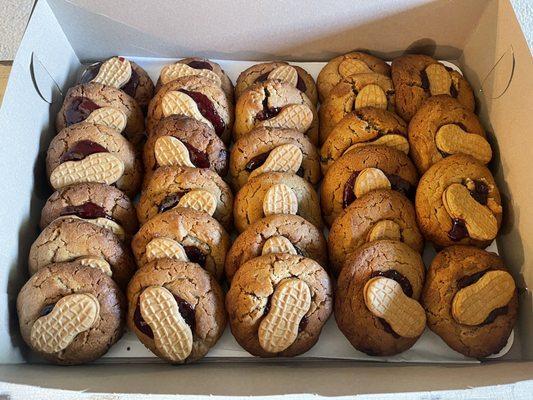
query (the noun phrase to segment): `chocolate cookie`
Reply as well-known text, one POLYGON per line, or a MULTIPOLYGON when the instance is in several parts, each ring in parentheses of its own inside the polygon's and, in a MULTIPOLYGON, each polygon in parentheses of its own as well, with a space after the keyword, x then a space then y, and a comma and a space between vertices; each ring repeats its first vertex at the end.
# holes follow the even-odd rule
POLYGON ((290 84, 275 80, 269 80, 254 84, 241 94, 236 103, 235 112, 234 140, 236 141, 250 132, 253 128, 264 127, 293 129, 305 134, 313 144, 318 144, 318 122, 316 110, 312 103, 306 95, 290 84))
POLYGON ((306 136, 296 130, 261 127, 254 129, 237 141, 232 148, 230 160, 230 174, 232 183, 237 190, 245 184, 250 177, 266 172, 286 172, 295 173, 315 185, 319 182, 321 175, 318 153, 316 149, 306 136))
POLYGON ((211 169, 222 176, 226 175, 228 167, 228 153, 225 145, 212 128, 204 123, 189 117, 178 115, 173 115, 162 119, 156 124, 143 149, 143 156, 146 173, 145 180, 149 180, 154 170, 158 167, 164 165, 169 165, 187 167, 206 168, 211 169))
POLYGON ((116 188, 102 183, 83 183, 65 187, 53 193, 48 199, 41 213, 40 227, 43 229, 57 218, 68 216, 75 216, 108 228, 123 239, 132 236, 138 228, 138 223, 135 209, 129 198, 122 192, 116 188))
POLYGON ((326 270, 328 265, 328 257, 326 241, 321 230, 300 216, 279 214, 265 217, 252 224, 236 238, 226 257, 225 268, 226 277, 230 282, 242 264, 253 258, 270 253, 286 253, 303 256, 315 260, 326 270))
POLYGON ((308 258, 289 254, 270 254, 247 261, 236 273, 226 297, 226 304, 231 330, 238 343, 251 354, 262 357, 292 357, 308 351, 318 340, 321 330, 331 313, 333 300, 333 292, 332 283, 324 269, 316 262, 308 258))
POLYGON ((190 117, 205 123, 215 131, 216 135, 228 144, 233 124, 233 104, 227 100, 225 93, 212 80, 199 76, 186 76, 169 82, 161 87, 149 104, 147 116, 147 132, 151 136, 158 121, 171 115, 181 115, 190 117))
POLYGON ((457 99, 466 109, 473 112, 475 107, 475 101, 472 89, 466 79, 458 72, 440 63, 431 57, 423 55, 407 54, 393 60, 391 67, 391 73, 396 93, 396 111, 406 122, 410 121, 422 104, 424 100, 431 96, 445 94, 457 99))
POLYGON ((110 185, 114 185, 131 197, 136 194, 141 184, 142 174, 142 167, 133 145, 116 131, 105 126, 86 123, 81 123, 66 128, 53 138, 49 146, 46 159, 47 175, 53 188, 57 190, 70 185, 91 182, 104 183, 110 185))
POLYGON ((112 279, 99 270, 82 265, 79 261, 52 264, 41 269, 27 281, 17 296, 17 310, 20 329, 23 340, 36 352, 47 360, 58 364, 69 365, 86 363, 100 358, 123 335, 126 304, 124 296, 112 279))
POLYGON ((390 68, 388 64, 382 60, 369 54, 361 52, 352 52, 336 57, 331 60, 323 67, 318 76, 317 83, 320 101, 324 102, 333 88, 342 80, 354 74, 372 72, 388 76, 390 75, 390 68))
POLYGON ((227 183, 214 172, 210 170, 197 168, 164 166, 157 169, 153 174, 148 184, 141 194, 137 207, 137 214, 141 224, 158 214, 178 206, 186 194, 196 191, 202 192, 206 191, 212 195, 214 202, 214 210, 213 217, 229 230, 232 224, 233 195, 227 183))
POLYGON ((330 133, 346 114, 364 107, 372 107, 394 111, 395 94, 391 79, 389 77, 376 73, 370 72, 351 75, 339 82, 329 93, 319 110, 320 124, 320 143, 324 143, 330 133))
POLYGON ((377 190, 368 193, 357 199, 334 221, 329 232, 328 241, 328 246, 332 271, 338 275, 343 263, 350 254, 365 243, 384 239, 397 240, 405 243, 410 247, 419 252, 423 251, 424 241, 416 222, 415 210, 411 202, 401 194, 392 190, 377 190))
POLYGON ((496 254, 468 246, 452 246, 441 251, 434 259, 428 270, 426 282, 422 296, 422 303, 426 310, 428 327, 439 336, 453 349, 469 357, 482 358, 500 352, 506 344, 518 317, 518 300, 515 282, 500 257, 496 254))
POLYGON ((287 62, 279 61, 275 62, 270 62, 257 64, 248 68, 239 75, 235 89, 235 94, 237 98, 248 88, 254 84, 263 82, 267 80, 279 80, 295 87, 306 95, 316 107, 318 101, 316 85, 311 75, 304 69, 298 66, 290 66, 287 62))
POLYGON ((214 278, 197 264, 165 258, 153 260, 138 270, 128 285, 128 326, 145 346, 157 356, 171 363, 186 363, 198 360, 206 355, 210 348, 214 346, 222 334, 226 324, 223 292, 214 278))
POLYGON ((338 327, 356 349, 372 356, 388 356, 398 354, 412 347, 424 331, 426 320, 424 309, 418 302, 423 286, 425 269, 420 255, 404 243, 388 240, 382 240, 363 245, 346 260, 338 280, 335 304, 335 316, 338 327))
POLYGON ((239 232, 243 232, 252 224, 264 217, 275 214, 297 214, 321 229, 322 225, 318 195, 310 184, 302 178, 294 174, 275 172, 268 172, 250 179, 240 190, 235 197, 234 208, 234 220, 235 226, 239 232))
POLYGON ((336 218, 357 198, 372 190, 381 189, 393 189, 412 199, 418 180, 418 175, 415 167, 407 156, 401 151, 385 146, 365 146, 359 149, 347 153, 330 166, 324 178, 321 188, 321 204, 324 218, 327 224, 331 225, 336 218))
POLYGON ((415 205, 419 227, 424 236, 438 246, 444 247, 456 244, 468 244, 483 248, 487 247, 496 236, 501 224, 502 212, 500 194, 493 177, 489 170, 482 164, 472 157, 456 153, 434 164, 422 177, 417 188, 415 205))
POLYGON ((221 87, 225 94, 229 103, 233 103, 234 93, 233 85, 230 79, 218 64, 207 59, 195 57, 191 57, 180 60, 173 64, 166 65, 162 69, 157 83, 156 90, 157 91, 165 84, 173 80, 186 76, 198 76, 208 78, 221 87))
POLYGON ((73 261, 79 258, 90 258, 89 264, 103 269, 117 282, 120 287, 125 287, 136 267, 128 246, 122 242, 119 238, 108 229, 77 218, 65 217, 51 222, 40 234, 31 247, 28 260, 29 273, 32 275, 42 268, 52 263, 68 261, 73 261))
POLYGON ((83 84, 91 82, 98 83, 117 88, 122 90, 136 101, 143 110, 145 110, 154 93, 154 84, 146 71, 134 62, 123 57, 113 57, 101 62, 94 63, 86 67, 78 83, 83 84))
POLYGON ((394 113, 386 110, 373 107, 364 107, 347 114, 337 123, 328 136, 321 148, 320 152, 321 164, 324 174, 331 165, 344 154, 354 149, 371 144, 389 146, 408 154, 409 150, 409 143, 407 139, 407 126, 405 122, 394 113))
POLYGON ((88 120, 92 122, 118 128, 116 124, 120 122, 120 127, 123 127, 123 119, 125 119, 124 135, 135 145, 142 143, 144 139, 144 118, 142 110, 135 100, 123 91, 110 86, 105 86, 98 83, 87 83, 72 87, 68 90, 61 108, 56 118, 56 129, 58 133, 66 127, 88 120))
POLYGON ((411 145, 410 153, 411 157, 421 173, 425 172, 434 163, 451 154, 459 153, 471 155, 482 163, 487 164, 492 157, 491 145, 487 142, 484 130, 477 116, 472 112, 464 108, 459 101, 447 95, 437 95, 427 99, 418 110, 411 120, 409 126, 409 141, 411 145))
POLYGON ((207 213, 188 208, 179 207, 159 214, 147 221, 133 238, 131 246, 138 265, 142 266, 155 259, 164 258, 185 259, 198 264, 219 279, 223 274, 225 258, 230 245, 229 236, 221 225, 207 213))

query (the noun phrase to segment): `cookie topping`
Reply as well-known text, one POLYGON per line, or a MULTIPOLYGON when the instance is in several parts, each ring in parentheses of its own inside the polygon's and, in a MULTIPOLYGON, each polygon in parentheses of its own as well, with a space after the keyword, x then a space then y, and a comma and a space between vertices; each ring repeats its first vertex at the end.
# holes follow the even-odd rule
POLYGON ((208 79, 218 86, 221 86, 221 81, 218 75, 210 70, 206 69, 195 69, 186 64, 177 62, 177 63, 164 66, 161 71, 160 78, 162 85, 182 77, 189 76, 200 76, 208 79))
POLYGON ((212 216, 216 210, 217 204, 217 200, 215 196, 210 192, 206 190, 199 189, 195 189, 183 195, 179 202, 177 206, 180 207, 190 208, 199 211, 203 211, 212 216))
POLYGON ((483 205, 487 205, 489 193, 489 187, 484 181, 480 180, 474 180, 467 178, 465 185, 470 192, 471 196, 479 203, 483 205))
POLYGON ((81 140, 72 145, 60 158, 60 164, 69 161, 78 161, 82 160, 91 154, 108 152, 108 150, 104 147, 98 143, 88 140, 81 140))
POLYGON ((147 263, 156 259, 167 258, 173 259, 179 261, 189 261, 189 258, 183 246, 178 242, 170 238, 158 237, 151 240, 146 246, 145 253, 147 263))
POLYGON ((453 241, 459 241, 469 236, 465 224, 464 220, 463 220, 456 218, 452 219, 452 227, 448 233, 448 237, 453 241))
POLYGON ((401 233, 400 226, 395 222, 391 220, 380 220, 372 227, 368 234, 368 242, 385 239, 396 240, 401 241, 401 233))
POLYGON ((158 165, 161 166, 170 165, 187 167, 210 168, 210 162, 207 153, 204 152, 197 149, 188 143, 172 136, 162 136, 156 140, 154 147, 154 154, 158 165))
POLYGON ((266 152, 258 155, 249 160, 244 169, 248 172, 250 172, 261 166, 266 160, 268 157, 270 152, 266 152))
POLYGON ((195 69, 203 69, 212 71, 213 69, 212 65, 209 62, 205 61, 194 60, 194 61, 189 62, 187 65, 195 69))
POLYGON ((294 87, 296 87, 298 79, 298 74, 295 68, 289 65, 283 65, 278 67, 271 71, 268 75, 268 79, 277 80, 288 84, 294 87))
POLYGON ((263 200, 263 211, 265 216, 276 214, 296 214, 298 210, 298 199, 294 191, 288 186, 284 184, 275 184, 268 189, 263 200))
POLYGON ((363 87, 357 94, 354 105, 354 109, 359 109, 363 107, 373 107, 383 109, 387 109, 387 97, 384 90, 379 86, 375 84, 370 84, 363 87))
POLYGON ((119 88, 126 84, 131 79, 132 70, 131 63, 126 59, 122 57, 112 57, 101 64, 97 74, 92 81, 107 86, 119 88))
POLYGON ((300 168, 303 158, 303 154, 299 147, 293 144, 284 144, 276 147, 269 152, 267 158, 263 163, 250 173, 250 178, 266 172, 279 172, 296 173, 300 168))
POLYGON ((206 264, 207 256, 201 249, 195 246, 183 246, 184 249, 187 256, 190 261, 198 264, 203 268, 205 268, 206 264))
POLYGON ((345 78, 352 75, 360 73, 369 73, 373 72, 366 63, 360 60, 356 59, 349 58, 344 60, 340 63, 338 67, 338 71, 342 78, 345 78))
POLYGON ((429 89, 432 96, 443 94, 450 94, 450 89, 452 82, 450 75, 446 68, 442 64, 438 63, 434 63, 429 65, 425 70, 426 75, 429 83, 429 89))
POLYGON ((66 126, 82 122, 94 111, 101 107, 90 99, 85 97, 78 96, 71 99, 69 104, 65 110, 65 116, 66 126))
POLYGON ((470 155, 483 163, 488 163, 492 157, 492 151, 490 145, 485 138, 477 134, 469 133, 462 127, 457 124, 447 124, 440 127, 437 132, 435 138, 435 145, 443 154, 453 154, 460 153, 470 155))
POLYGON ((122 133, 125 128, 127 124, 127 118, 126 114, 122 111, 113 107, 102 107, 93 111, 85 120, 85 122, 90 123, 97 125, 101 125, 106 126, 115 130, 122 133))
POLYGON ((355 181, 354 188, 355 197, 360 198, 365 194, 371 191, 379 189, 390 189, 391 185, 386 175, 380 169, 374 168, 366 168, 360 171, 355 181))
POLYGON ((190 91, 183 89, 179 89, 179 92, 181 92, 192 98, 197 105, 199 111, 203 117, 210 121, 215 130, 215 132, 220 138, 224 131, 225 127, 225 123, 220 116, 214 106, 212 101, 205 95, 199 92, 190 91))
POLYGON ((285 253, 290 254, 297 255, 297 250, 293 245, 290 240, 283 236, 278 235, 270 237, 266 240, 263 246, 261 255, 264 255, 274 253, 285 253))
POLYGON ((412 298, 413 292, 412 285, 408 279, 402 274, 396 270, 392 269, 393 270, 379 271, 372 273, 371 278, 379 276, 394 280, 400 285, 405 295, 412 298))
POLYGON ((107 214, 104 208, 92 202, 86 202, 79 205, 72 205, 64 207, 60 214, 62 216, 74 215, 84 219, 105 218, 114 219, 107 214))
POLYGON ((178 204, 182 196, 188 192, 182 191, 184 192, 179 192, 170 194, 165 197, 158 207, 158 212, 161 213, 173 208, 178 204))

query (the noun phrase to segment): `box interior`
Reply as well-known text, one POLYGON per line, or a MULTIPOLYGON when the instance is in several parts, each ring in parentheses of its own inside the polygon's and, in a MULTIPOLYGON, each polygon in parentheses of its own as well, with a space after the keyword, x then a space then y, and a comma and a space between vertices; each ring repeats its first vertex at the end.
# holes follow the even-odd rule
POLYGON ((161 0, 157 7, 142 1, 39 0, 36 5, 13 67, 0 115, 4 143, 0 148, 0 169, 6 190, 0 211, 3 221, 0 282, 1 331, 0 352, 0 378, 12 382, 97 391, 147 392, 156 393, 251 394, 270 394, 308 392, 332 395, 393 391, 431 390, 514 382, 531 377, 533 353, 533 318, 531 293, 527 288, 533 284, 532 252, 533 212, 528 206, 532 185, 528 149, 533 148, 533 137, 527 133, 532 121, 533 98, 526 95, 533 92, 533 65, 531 55, 509 2, 505 0, 432 0, 401 0, 393 3, 382 0, 356 3, 346 0, 336 1, 336 7, 325 7, 320 0, 307 1, 305 5, 277 0, 253 3, 238 1, 221 4, 213 0, 195 3, 161 0), (214 363, 183 367, 176 373, 172 367, 152 365, 94 365, 71 368, 22 364, 26 360, 25 348, 19 337, 14 306, 18 291, 28 277, 26 261, 30 245, 37 236, 40 209, 50 193, 44 172, 44 155, 54 132, 53 120, 61 104, 61 93, 73 84, 81 63, 115 55, 177 58, 192 55, 233 60, 271 60, 322 61, 353 49, 365 49, 388 60, 409 50, 457 62, 474 88, 479 113, 486 129, 490 132, 495 155, 491 166, 502 193, 505 219, 498 243, 499 250, 517 279, 520 290, 521 317, 517 330, 518 351, 511 352, 506 359, 523 361, 494 362, 465 367, 398 365, 349 362, 299 362, 287 364, 242 364, 214 363), (387 380, 379 377, 393 375, 395 379, 387 380), (155 379, 146 379, 152 373, 155 379))

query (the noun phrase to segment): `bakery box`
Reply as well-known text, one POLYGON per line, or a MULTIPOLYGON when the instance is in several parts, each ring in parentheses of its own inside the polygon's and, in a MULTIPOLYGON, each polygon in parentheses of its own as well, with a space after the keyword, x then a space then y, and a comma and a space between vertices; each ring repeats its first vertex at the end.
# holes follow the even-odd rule
POLYGON ((315 393, 326 395, 437 390, 510 383, 533 377, 533 301, 528 286, 533 285, 533 212, 529 206, 533 189, 530 162, 533 138, 528 132, 532 121, 533 66, 531 53, 508 0, 438 0, 428 1, 414 0, 359 2, 340 0, 326 7, 322 1, 288 2, 275 0, 268 2, 230 2, 138 1, 38 0, 36 4, 15 61, 0 113, 2 136, 0 174, 4 188, 0 211, 2 216, 1 296, 0 380, 14 383, 95 392, 114 392, 233 395, 268 395, 294 393, 315 393), (20 338, 15 309, 16 295, 27 278, 27 253, 38 233, 39 212, 49 194, 44 167, 44 153, 54 133, 53 121, 66 89, 73 85, 83 63, 102 59, 117 54, 155 59, 200 56, 221 60, 254 61, 281 59, 293 61, 323 61, 354 49, 365 49, 385 59, 391 59, 406 51, 426 54, 455 63, 466 76, 476 93, 479 114, 489 132, 495 155, 491 165, 503 197, 505 219, 497 247, 518 281, 521 310, 511 351, 497 361, 458 365, 343 361, 322 359, 285 362, 239 362, 213 361, 181 367, 139 362, 127 363, 108 362, 69 368, 28 363, 27 349, 20 338))

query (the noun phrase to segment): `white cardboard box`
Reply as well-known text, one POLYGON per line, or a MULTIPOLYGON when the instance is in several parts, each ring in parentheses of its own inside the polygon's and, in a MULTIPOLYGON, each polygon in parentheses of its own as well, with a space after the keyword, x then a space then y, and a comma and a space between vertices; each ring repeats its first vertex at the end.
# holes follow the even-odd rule
POLYGON ((514 382, 533 377, 533 325, 532 298, 526 287, 533 285, 533 211, 530 206, 533 176, 530 159, 533 152, 533 136, 530 132, 533 121, 533 64, 531 55, 508 0, 446 0, 348 1, 325 2, 318 0, 286 2, 280 0, 223 2, 212 0, 194 2, 163 0, 156 2, 139 1, 39 0, 35 8, 14 64, 0 114, 0 174, 4 189, 1 203, 0 292, 0 380, 58 388, 97 391, 194 394, 252 394, 257 395, 306 392, 334 395, 393 391, 434 390, 514 382), (26 363, 27 349, 19 337, 14 304, 18 291, 27 278, 27 255, 31 244, 37 235, 40 210, 50 192, 45 179, 44 158, 48 143, 55 133, 53 121, 61 103, 61 93, 73 84, 81 63, 116 55, 172 58, 194 55, 233 60, 261 60, 280 59, 304 61, 321 61, 354 49, 366 49, 389 60, 407 49, 454 61, 463 71, 476 92, 479 112, 495 149, 495 159, 491 166, 503 195, 505 222, 497 245, 520 286, 521 315, 513 350, 501 361, 470 366, 391 364, 331 361, 276 363, 212 363, 179 367, 151 364, 91 365, 67 368, 26 363))

